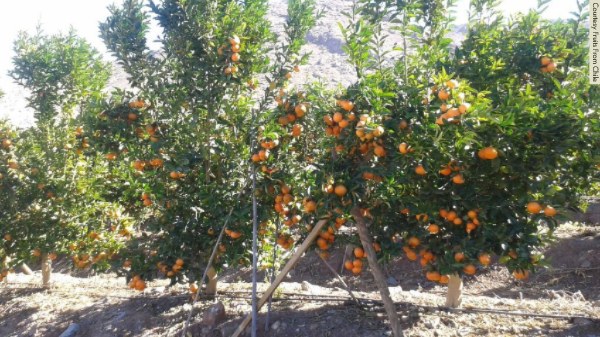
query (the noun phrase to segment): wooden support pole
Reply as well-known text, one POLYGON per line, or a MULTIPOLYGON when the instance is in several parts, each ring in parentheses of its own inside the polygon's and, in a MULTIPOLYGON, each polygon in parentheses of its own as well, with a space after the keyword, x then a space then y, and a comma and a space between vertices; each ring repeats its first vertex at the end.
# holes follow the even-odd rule
POLYGON ((33 273, 31 269, 29 268, 27 264, 23 263, 20 268, 21 268, 21 270, 24 274, 28 275, 32 275, 33 273))
POLYGON ((449 275, 449 281, 448 286, 445 306, 451 308, 460 308, 462 301, 462 290, 463 284, 462 279, 458 274, 449 275))
POLYGON ((51 278, 52 272, 52 261, 47 253, 43 253, 41 257, 42 257, 41 267, 42 273, 42 283, 44 287, 48 287, 51 278))
POLYGON ((354 219, 363 247, 364 252, 366 253, 371 271, 375 279, 375 282, 379 289, 385 309, 387 313, 394 336, 399 337, 403 335, 395 306, 391 298, 387 284, 382 271, 379 265, 374 248, 363 217, 359 208, 355 206, 352 210, 351 213, 354 219))
MULTIPOLYGON (((257 304, 257 310, 260 310, 277 288, 279 285, 299 260, 318 235, 323 227, 327 224, 328 220, 320 220, 316 225, 302 244, 297 250, 293 256, 284 267, 270 286, 263 294, 257 304)), ((252 319, 252 317, 249 313, 244 320, 233 334, 232 337, 239 337, 243 332, 252 319)))
MULTIPOLYGON (((217 291, 217 273, 215 269, 210 265, 208 271, 207 270, 208 283, 205 289, 205 293, 211 295, 216 295, 217 291)), ((203 282, 204 280, 200 281, 203 282)))
POLYGON ((355 297, 353 293, 348 286, 341 277, 325 259, 319 254, 317 254, 321 259, 323 262, 341 283, 344 288, 349 294, 359 307, 361 304, 359 300, 355 297))

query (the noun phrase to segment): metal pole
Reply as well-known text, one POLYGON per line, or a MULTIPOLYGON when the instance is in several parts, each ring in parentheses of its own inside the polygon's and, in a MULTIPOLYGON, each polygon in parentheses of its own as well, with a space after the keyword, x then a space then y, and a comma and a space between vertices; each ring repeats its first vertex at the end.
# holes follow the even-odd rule
MULTIPOLYGON (((256 167, 253 163, 252 168, 252 185, 253 207, 253 244, 252 285, 252 329, 251 336, 256 337, 257 331, 257 284, 257 238, 258 232, 257 225, 258 221, 257 216, 258 216, 257 211, 256 186, 256 167)), ((254 150, 255 145, 256 133, 255 131, 253 135, 251 150, 254 150)), ((254 127, 255 116, 256 118, 256 114, 253 110, 252 119, 252 124, 254 127)))
MULTIPOLYGON (((271 283, 273 283, 275 279, 275 263, 277 256, 277 244, 278 234, 280 222, 280 217, 281 216, 277 215, 276 220, 276 225, 275 236, 273 252, 273 265, 272 270, 271 283)), ((267 311, 265 327, 265 331, 269 330, 270 317, 270 313, 272 304, 272 296, 270 296, 269 299, 268 307, 267 311)))

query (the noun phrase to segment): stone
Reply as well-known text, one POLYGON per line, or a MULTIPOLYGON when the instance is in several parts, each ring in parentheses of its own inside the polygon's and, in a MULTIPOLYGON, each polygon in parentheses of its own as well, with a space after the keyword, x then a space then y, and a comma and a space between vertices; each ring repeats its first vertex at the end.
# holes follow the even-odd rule
POLYGON ((393 277, 391 276, 387 278, 387 284, 390 286, 396 286, 398 285, 398 281, 393 277))
POLYGON ((276 330, 278 330, 280 326, 281 322, 279 321, 274 322, 271 326, 271 329, 276 330))
POLYGON ((587 268, 591 267, 591 262, 586 260, 587 261, 583 261, 581 265, 582 268, 587 268))
POLYGON ((303 281, 301 284, 301 289, 304 291, 310 291, 311 284, 306 281, 303 281))
POLYGON ((79 324, 75 323, 73 323, 58 337, 74 337, 76 336, 80 329, 80 328, 79 324))
POLYGON ((217 302, 204 311, 203 316, 202 323, 208 326, 214 326, 218 325, 223 322, 226 318, 226 314, 224 306, 221 302, 217 302))
POLYGON ((425 321, 425 326, 429 329, 434 329, 438 327, 440 323, 440 319, 441 318, 437 317, 433 319, 426 322, 425 321))
POLYGON ((593 322, 591 320, 583 318, 575 318, 573 322, 577 325, 582 326, 588 326, 593 324, 593 322))

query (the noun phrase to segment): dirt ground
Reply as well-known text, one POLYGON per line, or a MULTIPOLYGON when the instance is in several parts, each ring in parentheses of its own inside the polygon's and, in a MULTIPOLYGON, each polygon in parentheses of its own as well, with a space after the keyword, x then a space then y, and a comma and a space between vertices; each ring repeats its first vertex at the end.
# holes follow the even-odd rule
MULTIPOLYGON (((490 268, 465 281, 463 308, 482 308, 527 313, 586 317, 590 319, 543 318, 476 313, 450 313, 420 306, 436 307, 444 304, 445 288, 425 280, 422 268, 404 258, 399 258, 383 268, 386 275, 397 280, 398 285, 390 287, 391 296, 397 305, 406 336, 600 336, 600 227, 566 224, 557 233, 557 240, 545 253, 551 257, 552 269, 539 272, 525 282, 517 282, 500 266, 490 268)), ((73 322, 80 325, 78 336, 179 336, 191 305, 187 284, 170 288, 165 280, 154 281, 142 294, 126 289, 124 279, 111 274, 94 276, 54 273, 50 288, 41 288, 41 274, 37 271, 31 276, 18 273, 9 276, 9 282, 0 284, 0 336, 60 336, 73 322)), ((259 336, 321 336, 340 337, 363 336, 385 336, 390 334, 382 307, 374 304, 363 310, 346 299, 348 295, 315 253, 309 253, 299 263, 274 296, 269 332, 265 331, 266 309, 262 310, 258 320, 259 336)), ((227 316, 225 322, 215 327, 202 326, 202 313, 214 300, 199 301, 195 308, 191 336, 230 336, 250 309, 250 269, 235 269, 219 277, 219 300, 224 304, 227 316)), ((369 271, 357 277, 344 272, 343 277, 359 299, 380 299, 369 271)), ((328 261, 336 270, 340 270, 344 251, 333 251, 328 261)), ((269 284, 259 283, 259 291, 265 290, 269 284)))

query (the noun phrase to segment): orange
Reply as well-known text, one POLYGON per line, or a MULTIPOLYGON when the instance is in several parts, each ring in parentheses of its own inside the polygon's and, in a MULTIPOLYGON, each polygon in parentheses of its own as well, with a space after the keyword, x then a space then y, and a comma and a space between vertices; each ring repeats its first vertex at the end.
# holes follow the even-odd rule
POLYGON ((314 212, 316 210, 316 206, 317 206, 315 201, 308 201, 305 206, 305 210, 307 213, 314 212))
POLYGON ((363 249, 358 247, 354 249, 354 254, 356 257, 357 258, 362 258, 366 256, 364 251, 363 249))
POLYGON ((423 166, 422 165, 418 165, 415 170, 416 173, 420 175, 425 175, 427 173, 423 166))
MULTIPOLYGON (((372 243, 372 245, 374 248, 376 252, 380 252, 381 251, 381 247, 379 243, 374 243, 376 242, 372 243)), ((366 255, 362 255, 365 257, 366 257, 366 255)))
POLYGON ((362 268, 363 264, 362 260, 358 259, 355 259, 352 263, 355 268, 362 268))
POLYGON ((438 97, 442 100, 446 100, 450 97, 449 93, 445 90, 440 90, 438 94, 438 97))
POLYGON ((440 228, 439 226, 435 224, 430 224, 428 230, 429 228, 429 233, 433 234, 437 234, 440 230, 440 228))
POLYGON ((152 205, 153 201, 152 203, 152 200, 148 199, 144 199, 146 200, 143 200, 143 204, 144 206, 148 206, 152 205))
POLYGON ((347 194, 347 189, 346 187, 342 185, 337 185, 339 186, 336 186, 334 191, 337 196, 342 197, 347 194))
POLYGON ((448 211, 444 209, 440 209, 439 214, 442 218, 447 218, 448 216, 448 211))
POLYGON ((481 254, 478 259, 479 259, 480 263, 484 265, 489 265, 491 261, 490 256, 486 254, 481 254))
POLYGON ((542 57, 541 60, 541 65, 544 66, 548 66, 551 62, 552 64, 552 59, 548 57, 542 57))
POLYGON ((414 217, 419 221, 426 222, 428 221, 428 215, 424 214, 419 214, 414 217))
POLYGON ((449 282, 449 276, 445 275, 441 275, 443 276, 440 276, 439 283, 444 284, 448 284, 449 282))
POLYGON ((196 292, 197 294, 198 288, 195 284, 191 284, 190 287, 190 292, 195 294, 196 292))
POLYGON ((513 272, 513 276, 518 279, 521 280, 527 279, 530 275, 530 272, 527 270, 522 270, 518 271, 516 270, 514 271, 513 272))
POLYGON ((10 147, 11 145, 12 147, 12 141, 9 139, 4 139, 2 143, 2 146, 6 148, 10 147))
POLYGON ((409 249, 406 254, 407 254, 408 259, 412 261, 415 261, 418 257, 418 255, 413 251, 409 249))
POLYGON ((517 252, 511 251, 510 250, 508 254, 511 258, 516 259, 518 258, 518 255, 515 253, 517 252))
POLYGON ((455 211, 452 211, 448 212, 446 219, 449 221, 454 221, 457 217, 457 213, 455 211))
POLYGON ((351 270, 355 267, 354 266, 352 262, 352 261, 347 260, 344 265, 347 270, 351 270))
POLYGON ((465 260, 465 258, 466 258, 464 254, 460 252, 459 252, 455 254, 454 258, 456 262, 460 262, 465 260))
POLYGON ((554 63, 550 63, 546 68, 547 72, 552 72, 556 70, 557 68, 555 64, 554 63))
POLYGON ((476 267, 472 264, 469 264, 463 268, 464 273, 470 275, 474 275, 476 271, 476 267))
POLYGON ((477 217, 477 213, 473 210, 472 210, 468 212, 468 217, 472 219, 476 218, 477 217))
POLYGON ((544 214, 549 217, 552 217, 556 215, 557 213, 556 209, 551 206, 546 206, 546 208, 544 210, 544 214))
POLYGON ((408 123, 405 121, 401 121, 399 125, 400 129, 404 130, 408 127, 408 123))
POLYGON ((236 45, 240 44, 240 39, 237 35, 233 35, 233 36, 229 38, 229 41, 231 45, 236 45))
POLYGON ((492 160, 498 157, 498 153, 496 149, 493 147, 487 147, 483 149, 481 155, 482 159, 492 160))
POLYGON ((527 204, 527 211, 532 214, 537 214, 541 212, 542 208, 542 206, 537 202, 531 202, 527 204))
POLYGON ((465 181, 462 174, 456 174, 452 179, 453 182, 458 185, 461 185, 465 183, 465 181))
POLYGON ((145 289, 146 287, 146 283, 142 280, 137 280, 135 284, 135 289, 139 291, 141 291, 145 289))
POLYGON ((382 157, 386 155, 387 153, 384 147, 380 146, 376 146, 374 150, 375 155, 382 157))
POLYGON ((184 264, 184 260, 180 258, 176 260, 175 264, 181 266, 184 264))
POLYGON ((414 248, 420 245, 420 241, 419 239, 415 237, 410 237, 408 241, 408 245, 414 248))
POLYGON ((307 109, 305 105, 304 104, 300 104, 295 107, 295 111, 296 117, 300 118, 304 116, 307 111, 307 109))
POLYGON ((431 281, 439 281, 441 276, 439 272, 435 271, 428 271, 426 274, 427 279, 431 281))
POLYGON ((412 152, 413 152, 413 149, 409 147, 407 143, 402 143, 399 145, 399 149, 400 153, 405 154, 412 152))
POLYGON ((458 217, 454 219, 453 222, 454 224, 458 226, 462 224, 463 222, 462 218, 458 217))
POLYGON ((231 57, 231 60, 234 62, 238 62, 240 59, 240 54, 236 52, 237 53, 233 53, 231 57))
POLYGON ((41 255, 41 251, 36 249, 37 250, 33 250, 32 253, 33 256, 37 256, 36 257, 41 255))
POLYGON ((355 267, 352 270, 352 272, 356 275, 360 274, 362 269, 363 268, 355 267))
POLYGON ((469 233, 473 230, 476 229, 476 225, 474 223, 470 222, 469 222, 466 227, 466 232, 469 233))
POLYGON ((106 157, 108 160, 112 160, 116 159, 117 155, 113 153, 110 153, 106 155, 106 157))
POLYGON ((333 121, 337 123, 338 123, 343 120, 343 114, 339 112, 335 112, 337 113, 334 113, 333 117, 333 121))
POLYGON ((427 265, 428 265, 430 261, 424 258, 422 258, 420 259, 420 263, 423 267, 427 267, 427 265))
POLYGON ((236 239, 242 236, 242 233, 238 232, 232 232, 230 236, 231 238, 236 239))
POLYGON ((427 261, 431 261, 434 260, 435 257, 433 253, 428 251, 427 251, 423 253, 423 258, 427 260, 427 261))
POLYGON ((458 82, 455 80, 450 80, 446 82, 446 84, 448 87, 452 89, 453 88, 458 87, 458 82))
POLYGON ((382 126, 377 126, 372 132, 375 137, 381 137, 384 133, 385 130, 384 129, 382 126))

